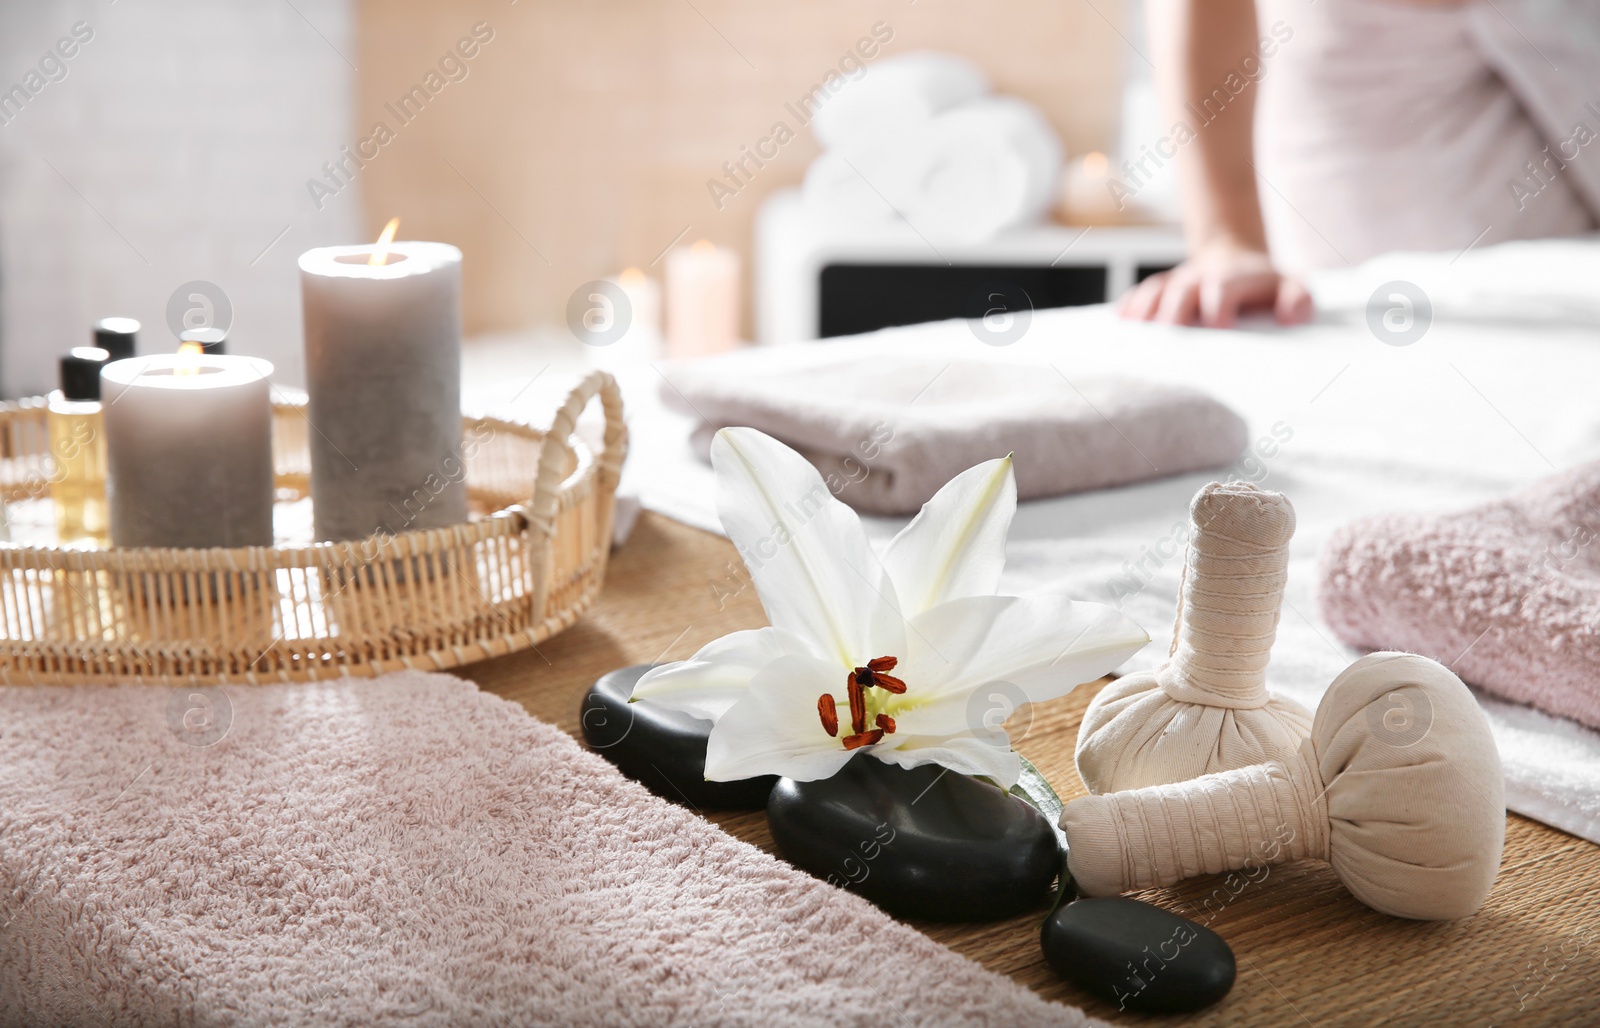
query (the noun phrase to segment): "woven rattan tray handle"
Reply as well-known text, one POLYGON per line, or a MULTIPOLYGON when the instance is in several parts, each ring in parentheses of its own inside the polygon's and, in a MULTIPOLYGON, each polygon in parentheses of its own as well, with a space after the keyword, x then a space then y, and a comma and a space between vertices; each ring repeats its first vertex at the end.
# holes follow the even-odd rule
POLYGON ((548 538, 552 533, 562 484, 567 472, 568 442, 575 430, 578 419, 591 400, 599 395, 605 419, 602 451, 597 460, 598 482, 606 494, 614 494, 626 454, 628 441, 621 394, 615 379, 607 372, 597 370, 590 372, 574 386, 557 412, 541 445, 532 501, 525 510, 533 533, 548 538))
MULTIPOLYGON (((541 443, 532 501, 526 508, 512 508, 528 520, 531 544, 543 555, 539 563, 548 569, 552 558, 550 550, 562 483, 567 471, 567 454, 578 419, 593 397, 600 396, 605 422, 602 451, 597 460, 598 483, 603 496, 600 528, 603 547, 609 545, 615 501, 615 491, 627 450, 627 433, 620 390, 614 378, 607 372, 597 370, 590 372, 574 386, 557 412, 541 443)), ((538 617, 545 617, 549 583, 546 573, 536 575, 533 609, 538 617)))

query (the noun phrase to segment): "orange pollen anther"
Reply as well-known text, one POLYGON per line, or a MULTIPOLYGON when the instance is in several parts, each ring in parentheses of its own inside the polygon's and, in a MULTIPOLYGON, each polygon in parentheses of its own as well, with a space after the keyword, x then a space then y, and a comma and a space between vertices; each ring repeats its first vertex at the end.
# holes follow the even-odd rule
MULTIPOLYGON (((887 714, 878 713, 872 721, 878 727, 869 729, 865 689, 876 687, 893 694, 904 694, 908 688, 902 679, 884 673, 897 667, 898 657, 882 656, 868 661, 867 665, 854 668, 847 676, 846 690, 850 708, 852 734, 840 740, 848 751, 880 742, 884 735, 896 732, 896 721, 887 714)), ((819 717, 825 730, 830 737, 838 737, 839 721, 836 702, 831 694, 822 694, 818 700, 819 717)))
POLYGON ((839 725, 836 705, 832 696, 828 694, 823 694, 818 701, 819 716, 825 729, 830 737, 837 737, 839 725))
POLYGON ((842 740, 845 750, 852 750, 877 743, 882 739, 885 733, 880 729, 874 729, 868 732, 860 733, 847 737, 842 740))

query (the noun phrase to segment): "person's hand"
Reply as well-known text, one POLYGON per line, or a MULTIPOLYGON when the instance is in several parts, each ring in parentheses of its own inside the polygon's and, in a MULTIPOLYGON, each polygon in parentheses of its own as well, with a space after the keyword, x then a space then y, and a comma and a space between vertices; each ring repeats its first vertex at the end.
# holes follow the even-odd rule
POLYGON ((1277 271, 1264 251, 1229 245, 1218 245, 1203 249, 1173 269, 1150 276, 1123 295, 1118 310, 1122 318, 1215 328, 1232 327, 1241 313, 1271 310, 1279 324, 1292 325, 1308 322, 1312 315, 1312 300, 1304 284, 1277 271))

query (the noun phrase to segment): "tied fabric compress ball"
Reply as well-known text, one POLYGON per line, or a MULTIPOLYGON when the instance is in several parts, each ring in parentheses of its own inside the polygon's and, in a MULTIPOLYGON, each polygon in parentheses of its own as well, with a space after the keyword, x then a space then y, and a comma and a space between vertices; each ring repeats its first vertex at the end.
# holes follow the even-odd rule
POLYGON ((1309 741, 1291 758, 1204 776, 1193 781, 1076 799, 1065 807, 1061 822, 1070 843, 1069 868, 1081 892, 1094 896, 1169 885, 1188 877, 1311 858, 1329 862, 1346 888, 1369 907, 1394 916, 1432 920, 1460 919, 1476 912, 1488 896, 1501 859, 1505 826, 1502 769, 1488 723, 1469 691, 1451 671, 1432 660, 1411 654, 1379 653, 1360 658, 1333 682, 1318 708, 1309 741))
POLYGON ((1241 482, 1212 483, 1197 492, 1190 505, 1190 536, 1170 659, 1156 670, 1127 675, 1102 689, 1088 708, 1078 736, 1075 762, 1090 792, 1110 792, 1181 781, 1293 755, 1310 730, 1312 715, 1297 703, 1268 693, 1264 676, 1279 619, 1288 566, 1288 546, 1296 525, 1294 509, 1285 496, 1241 482))

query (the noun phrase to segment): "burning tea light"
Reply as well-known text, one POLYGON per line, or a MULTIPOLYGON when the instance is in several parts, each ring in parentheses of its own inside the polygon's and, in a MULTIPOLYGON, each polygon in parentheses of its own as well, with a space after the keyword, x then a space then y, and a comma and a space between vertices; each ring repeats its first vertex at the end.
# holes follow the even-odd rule
POLYGON ((274 478, 271 441, 272 413, 268 380, 274 367, 264 359, 203 353, 197 344, 187 344, 179 353, 123 359, 106 365, 101 374, 107 454, 107 489, 111 542, 120 547, 231 547, 271 544, 274 478))
POLYGON ((467 499, 461 455, 460 364, 460 250, 444 243, 392 240, 399 221, 394 219, 375 245, 316 248, 300 256, 309 406, 312 497, 317 536, 325 540, 361 539, 377 532, 439 527, 466 521, 467 499))
POLYGON ((1078 225, 1107 225, 1126 220, 1117 200, 1110 188, 1111 182, 1109 160, 1103 153, 1096 151, 1085 155, 1068 166, 1063 177, 1061 196, 1061 207, 1068 223, 1078 225))

